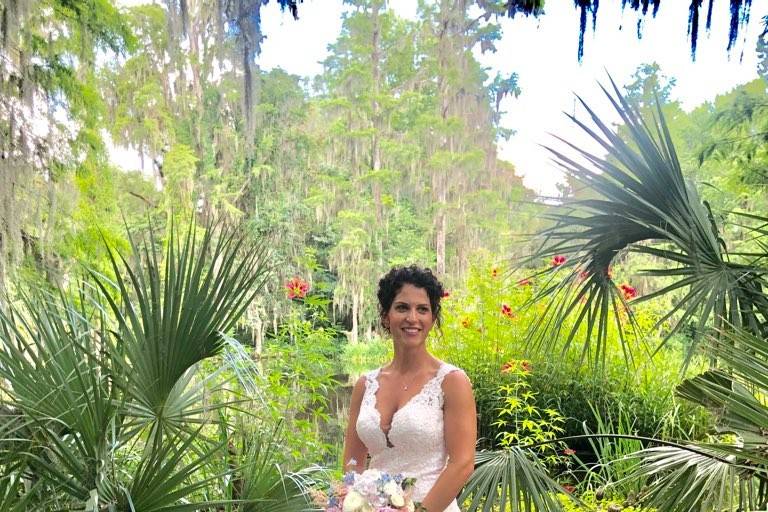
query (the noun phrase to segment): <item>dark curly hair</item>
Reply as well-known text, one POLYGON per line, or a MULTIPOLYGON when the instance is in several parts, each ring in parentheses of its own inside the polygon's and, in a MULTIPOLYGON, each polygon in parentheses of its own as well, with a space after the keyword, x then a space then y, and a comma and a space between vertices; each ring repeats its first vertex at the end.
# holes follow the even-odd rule
POLYGON ((429 268, 423 268, 416 265, 394 267, 380 279, 377 293, 380 317, 384 317, 390 309, 397 294, 406 283, 425 290, 428 296, 433 316, 438 327, 440 326, 441 299, 445 291, 441 283, 429 268))

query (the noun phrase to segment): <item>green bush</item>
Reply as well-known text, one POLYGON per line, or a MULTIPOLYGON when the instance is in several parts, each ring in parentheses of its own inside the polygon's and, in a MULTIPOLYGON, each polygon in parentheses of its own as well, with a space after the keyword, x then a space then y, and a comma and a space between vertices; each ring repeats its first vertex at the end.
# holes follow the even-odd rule
MULTIPOLYGON (((619 333, 609 329, 607 356, 603 367, 599 370, 580 364, 581 354, 574 345, 566 349, 564 339, 556 340, 557 353, 543 354, 534 350, 526 351, 525 338, 528 326, 542 314, 542 305, 527 306, 541 284, 491 265, 478 265, 471 270, 464 289, 453 291, 444 301, 443 328, 433 337, 433 351, 439 357, 463 368, 472 381, 478 408, 480 445, 484 448, 496 448, 499 429, 493 425, 500 402, 498 391, 504 379, 501 369, 507 361, 525 358, 531 362, 530 383, 539 407, 557 409, 567 418, 564 435, 579 435, 584 433, 584 422, 593 432, 598 427, 589 407, 591 403, 604 418, 620 408, 631 412, 637 435, 683 438, 699 435, 704 429, 707 418, 703 411, 676 401, 673 394, 674 386, 680 380, 683 363, 682 350, 674 348, 663 349, 647 362, 638 361, 638 369, 629 369, 621 346, 619 333)), ((632 312, 641 332, 648 332, 660 316, 652 302, 642 306, 633 306, 632 312)), ((624 332, 627 342, 635 345, 637 354, 647 353, 647 347, 658 345, 659 339, 638 340, 629 332, 624 332)), ((590 450, 587 442, 574 446, 580 450, 590 450)))

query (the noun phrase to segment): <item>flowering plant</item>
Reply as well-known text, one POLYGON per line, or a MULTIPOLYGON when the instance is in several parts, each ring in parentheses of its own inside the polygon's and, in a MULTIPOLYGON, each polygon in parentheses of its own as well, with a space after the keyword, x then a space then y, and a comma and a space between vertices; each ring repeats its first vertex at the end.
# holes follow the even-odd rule
POLYGON ((411 500, 411 493, 415 482, 415 478, 405 478, 402 474, 393 475, 374 469, 368 469, 362 473, 348 472, 341 483, 332 486, 326 505, 326 512, 392 512, 399 511, 415 512, 422 507, 411 500))

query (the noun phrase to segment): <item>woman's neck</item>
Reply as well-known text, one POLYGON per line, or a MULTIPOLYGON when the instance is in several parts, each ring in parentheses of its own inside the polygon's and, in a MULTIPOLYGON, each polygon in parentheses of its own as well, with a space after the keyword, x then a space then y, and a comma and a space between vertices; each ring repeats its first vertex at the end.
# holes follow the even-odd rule
POLYGON ((436 358, 429 353, 423 345, 412 349, 405 349, 401 347, 395 347, 393 360, 389 366, 390 370, 399 374, 403 375, 416 373, 426 368, 431 368, 437 362, 436 358))

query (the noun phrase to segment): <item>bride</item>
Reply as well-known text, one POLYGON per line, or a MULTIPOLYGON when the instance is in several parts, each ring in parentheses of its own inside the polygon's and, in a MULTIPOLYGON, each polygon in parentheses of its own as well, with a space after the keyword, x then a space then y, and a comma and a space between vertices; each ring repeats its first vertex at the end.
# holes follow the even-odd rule
POLYGON ((369 467, 390 473, 417 478, 412 498, 429 512, 459 512, 455 498, 473 471, 476 436, 476 410, 470 382, 463 371, 432 356, 426 349, 426 338, 434 324, 440 322, 440 302, 444 288, 431 271, 415 266, 393 268, 379 282, 378 296, 382 325, 392 335, 395 356, 389 364, 362 376, 354 386, 344 444, 344 471, 363 472, 370 454, 369 467))

